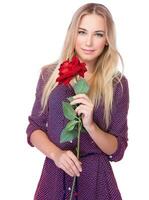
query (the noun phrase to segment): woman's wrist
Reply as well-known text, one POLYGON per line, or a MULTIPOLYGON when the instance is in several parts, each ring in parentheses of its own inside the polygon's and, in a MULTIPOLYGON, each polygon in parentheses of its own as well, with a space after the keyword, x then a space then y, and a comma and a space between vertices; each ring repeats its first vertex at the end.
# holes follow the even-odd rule
POLYGON ((85 127, 85 128, 89 134, 91 133, 95 130, 96 126, 97 126, 95 122, 93 121, 90 125, 85 127))
POLYGON ((55 162, 55 160, 59 154, 60 154, 62 150, 57 147, 54 149, 54 150, 49 153, 49 158, 55 162))

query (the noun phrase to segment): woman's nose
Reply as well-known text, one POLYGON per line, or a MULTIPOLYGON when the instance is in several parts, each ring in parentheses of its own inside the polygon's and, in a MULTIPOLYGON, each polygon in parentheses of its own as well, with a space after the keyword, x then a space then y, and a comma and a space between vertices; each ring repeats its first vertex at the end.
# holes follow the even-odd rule
POLYGON ((86 38, 86 44, 87 46, 91 46, 93 41, 92 40, 92 36, 90 35, 89 34, 86 38))

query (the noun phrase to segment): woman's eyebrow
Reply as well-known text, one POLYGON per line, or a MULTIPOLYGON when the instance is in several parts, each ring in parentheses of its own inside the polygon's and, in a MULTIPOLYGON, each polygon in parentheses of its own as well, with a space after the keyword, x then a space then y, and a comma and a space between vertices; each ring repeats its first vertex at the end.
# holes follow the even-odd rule
POLYGON ((84 31, 88 31, 86 29, 79 27, 79 29, 83 30, 84 31))
MULTIPOLYGON (((93 32, 95 32, 95 33, 99 32, 102 33, 100 32, 105 33, 105 31, 101 30, 97 30, 93 32)), ((84 28, 80 27, 78 28, 80 29, 87 32, 88 30, 84 28)))

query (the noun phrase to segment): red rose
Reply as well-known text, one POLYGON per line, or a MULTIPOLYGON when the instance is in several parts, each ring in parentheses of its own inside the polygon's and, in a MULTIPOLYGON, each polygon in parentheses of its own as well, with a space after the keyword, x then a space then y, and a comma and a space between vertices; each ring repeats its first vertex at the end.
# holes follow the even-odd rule
POLYGON ((62 84, 63 83, 67 85, 71 81, 74 76, 79 75, 82 77, 84 77, 84 74, 87 70, 85 66, 87 64, 83 63, 80 63, 79 59, 75 56, 74 55, 71 61, 67 60, 63 62, 60 66, 59 71, 59 77, 55 80, 60 84, 62 84))

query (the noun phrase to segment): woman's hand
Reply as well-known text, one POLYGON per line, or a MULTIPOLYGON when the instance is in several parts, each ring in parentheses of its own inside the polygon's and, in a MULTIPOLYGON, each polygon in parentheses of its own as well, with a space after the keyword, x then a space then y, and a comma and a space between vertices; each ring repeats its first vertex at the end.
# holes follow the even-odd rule
POLYGON ((73 99, 70 104, 73 105, 79 104, 79 106, 75 109, 77 110, 75 110, 78 115, 81 115, 82 113, 82 119, 83 125, 87 130, 87 127, 91 126, 93 123, 93 111, 94 107, 91 101, 87 95, 83 94, 80 94, 73 96, 73 99))
POLYGON ((55 155, 54 159, 53 159, 57 167, 60 168, 65 171, 68 175, 73 176, 80 176, 80 172, 82 171, 81 162, 80 162, 72 151, 68 150, 67 151, 59 150, 55 155))

